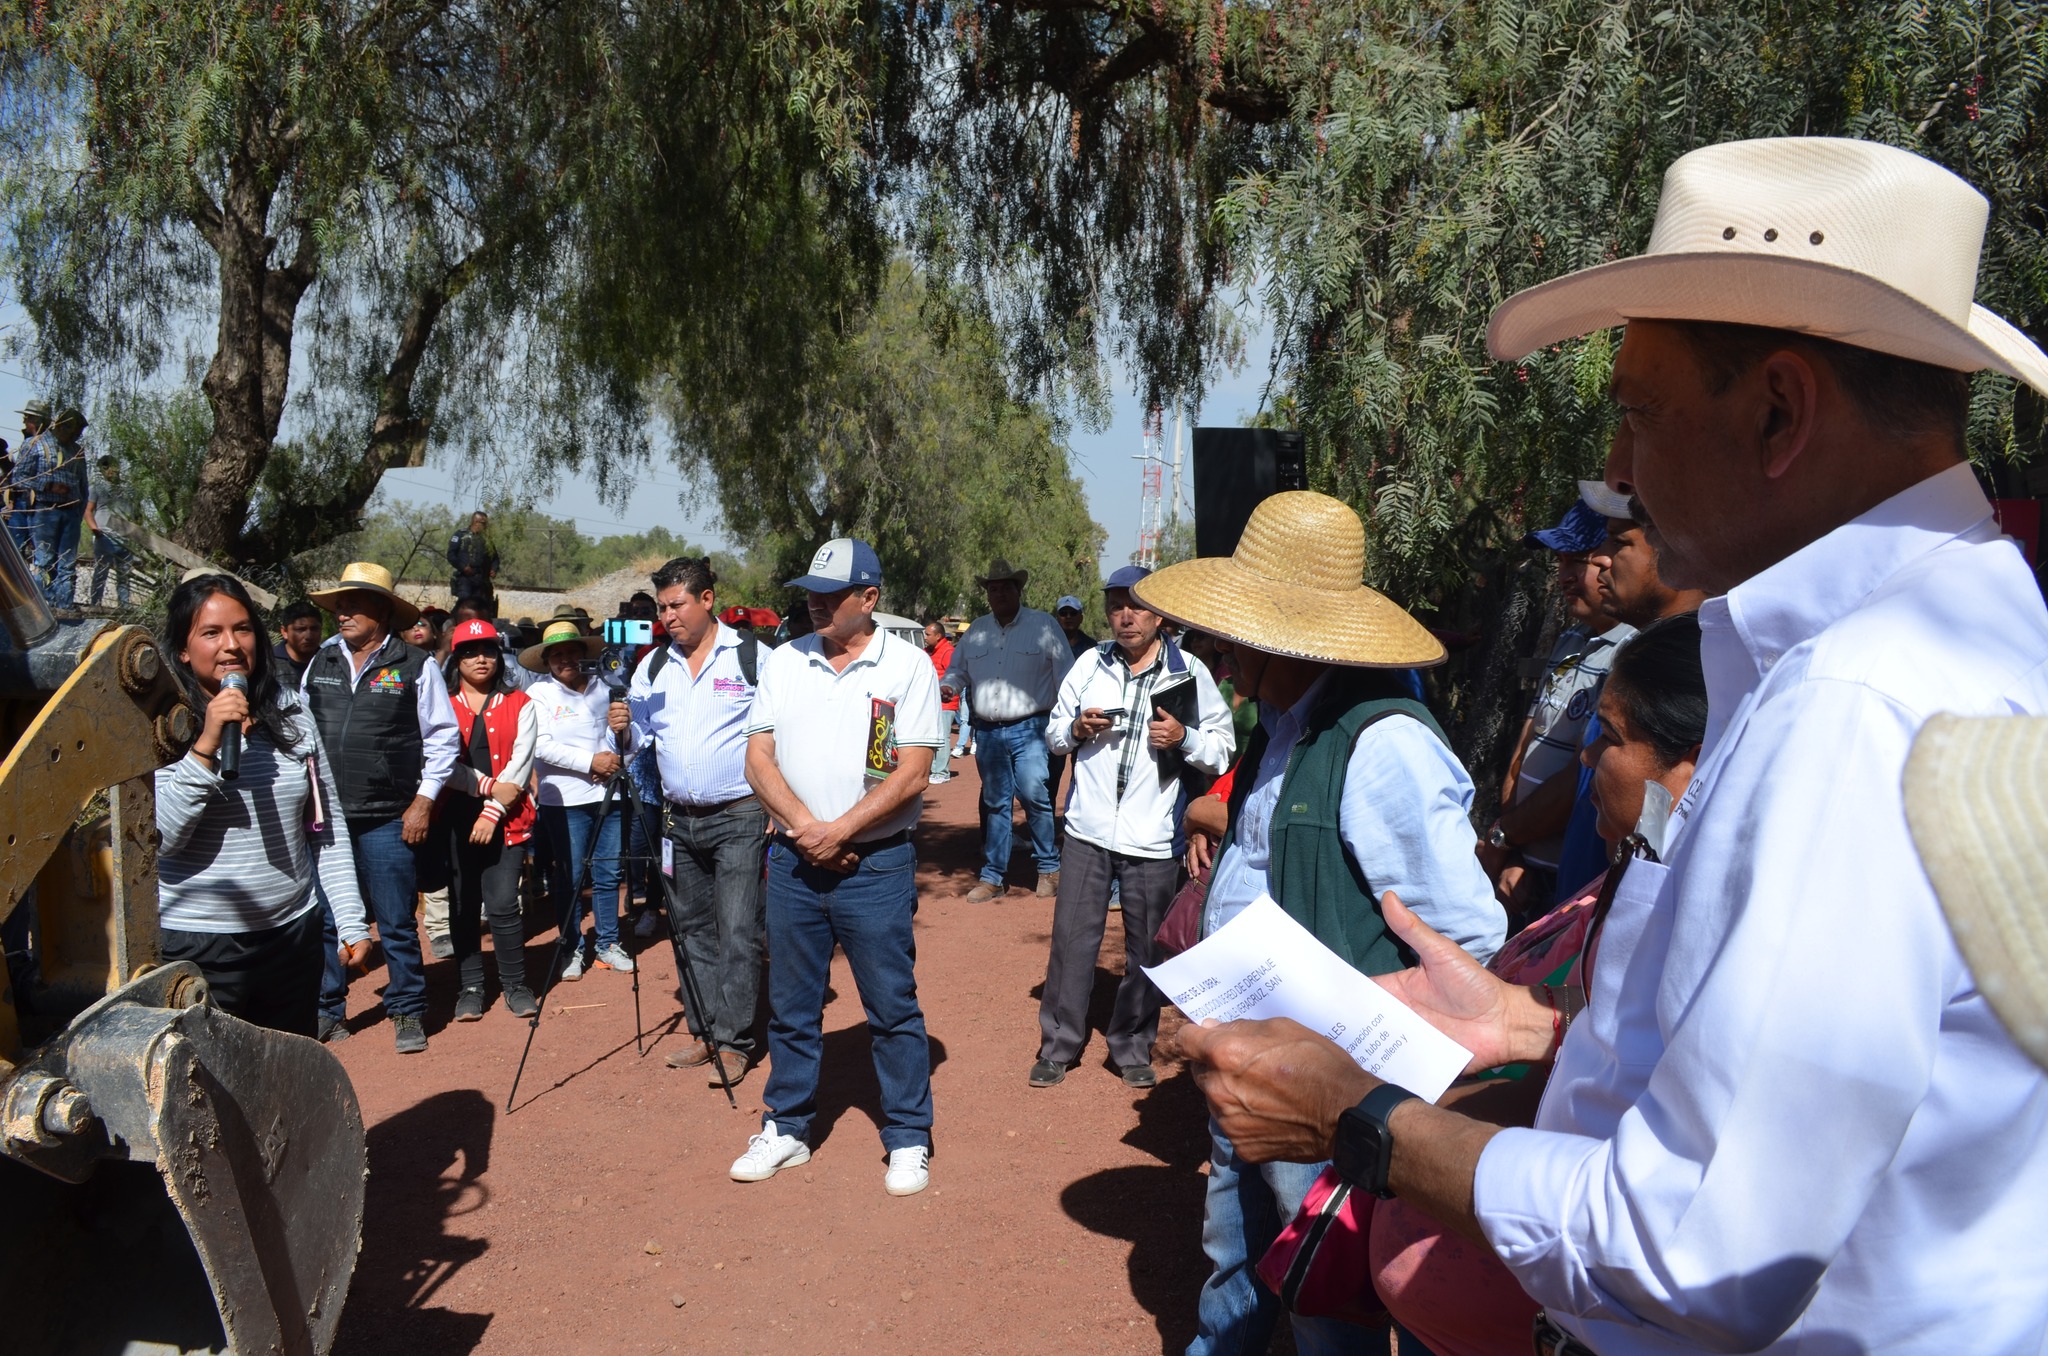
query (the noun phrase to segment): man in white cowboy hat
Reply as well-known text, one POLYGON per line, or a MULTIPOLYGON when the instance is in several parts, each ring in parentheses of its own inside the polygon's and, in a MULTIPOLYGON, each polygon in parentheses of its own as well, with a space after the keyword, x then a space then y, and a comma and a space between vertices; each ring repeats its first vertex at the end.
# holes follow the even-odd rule
POLYGON ((1074 652, 1054 617, 1021 604, 1030 572, 996 556, 987 575, 976 578, 987 598, 991 612, 975 620, 956 643, 950 666, 940 685, 944 698, 968 691, 976 766, 980 776, 984 861, 967 901, 983 903, 1003 894, 1011 857, 1013 800, 1022 802, 1037 874, 1036 896, 1049 899, 1057 895, 1059 862, 1052 798, 1058 787, 1049 784, 1050 756, 1045 739, 1045 723, 1074 652))
MULTIPOLYGON (((336 587, 310 593, 310 601, 337 616, 337 634, 323 643, 307 666, 301 686, 334 768, 364 896, 373 913, 388 971, 384 1000, 400 1054, 426 1050, 424 980, 415 908, 419 864, 415 852, 427 838, 434 804, 460 753, 459 728, 442 671, 425 653, 394 634, 414 623, 419 609, 395 591, 389 571, 372 562, 347 564, 336 587)), ((320 1037, 330 1041, 346 1038, 346 973, 337 959, 322 978, 320 1037)))
POLYGON ((1495 313, 1488 342, 1502 360, 1603 327, 1626 324, 1610 388, 1623 413, 1605 480, 1637 500, 1669 582, 1714 593, 1699 613, 1711 712, 1698 773, 1674 812, 1659 855, 1629 865, 1597 939, 1584 1014, 1492 980, 1392 904, 1388 915, 1423 961, 1387 984, 1473 1052, 1472 1066, 1556 1061, 1533 1128, 1501 1128, 1408 1098, 1289 1023, 1196 1030, 1187 1043, 1213 1109, 1249 1152, 1277 1159, 1331 1154, 1362 1189, 1394 1192, 1494 1251, 1545 1310, 1538 1349, 1619 1356, 1680 1351, 2039 1353, 2048 1335, 2037 1202, 2048 1195, 2048 1081, 2005 1030, 1950 933, 1909 838, 1900 782, 1916 732, 1933 713, 2048 713, 2048 610, 2017 546, 2002 537, 1964 455, 1968 372, 1989 367, 2048 394, 2048 355, 1972 300, 1987 205, 1964 181, 1906 151, 1850 140, 1790 139, 1722 144, 1685 155, 1669 169, 1648 253, 1522 292, 1495 313))
MULTIPOLYGON (((1328 495, 1298 490, 1274 495, 1255 507, 1232 557, 1183 561, 1132 583, 1135 603, 1212 636, 1235 652, 1238 692, 1258 703, 1260 722, 1239 764, 1229 805, 1229 823, 1208 889, 1203 932, 1213 932, 1262 895, 1268 895, 1351 966, 1369 975, 1399 969, 1405 962, 1378 909, 1379 892, 1393 889, 1483 962, 1505 939, 1506 917, 1478 860, 1472 823, 1473 783, 1401 671, 1444 662, 1444 646, 1397 604, 1364 585, 1365 535, 1357 513, 1328 495)), ((1215 1121, 1202 1242, 1214 1269, 1199 1298, 1195 1356, 1263 1350, 1281 1309, 1251 1270, 1297 1210, 1324 1165, 1316 1162, 1259 1165, 1240 1153, 1228 1134, 1215 1121)), ((1385 1351, 1385 1333, 1332 1319, 1294 1316, 1297 1345, 1321 1352, 1385 1351)))

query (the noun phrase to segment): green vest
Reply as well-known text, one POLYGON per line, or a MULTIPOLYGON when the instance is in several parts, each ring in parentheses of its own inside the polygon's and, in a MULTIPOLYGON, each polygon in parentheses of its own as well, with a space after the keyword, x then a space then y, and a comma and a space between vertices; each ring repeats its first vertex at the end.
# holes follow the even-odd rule
MULTIPOLYGON (((1341 669, 1309 714, 1302 736, 1291 753, 1269 829, 1268 891, 1286 912, 1353 967, 1366 974, 1388 973, 1414 963, 1383 923, 1377 892, 1344 844, 1340 830, 1342 794, 1350 755, 1360 733, 1374 721, 1396 714, 1414 717, 1442 741, 1443 733, 1428 709, 1408 695, 1405 685, 1382 670, 1341 669)), ((1262 722, 1246 749, 1231 799, 1229 846, 1269 741, 1269 732, 1262 722)))

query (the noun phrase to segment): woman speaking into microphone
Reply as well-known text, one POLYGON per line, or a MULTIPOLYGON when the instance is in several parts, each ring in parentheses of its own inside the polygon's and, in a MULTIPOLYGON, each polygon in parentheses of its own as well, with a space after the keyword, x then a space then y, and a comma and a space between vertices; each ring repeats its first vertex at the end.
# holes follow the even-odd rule
POLYGON ((193 961, 207 979, 215 1006, 255 1024, 313 1038, 324 955, 316 883, 333 907, 344 963, 360 966, 369 951, 368 928, 345 825, 336 810, 333 771, 300 694, 278 683, 267 629, 242 584, 230 576, 212 574, 185 580, 170 595, 161 647, 190 703, 203 714, 203 730, 185 757, 156 772, 161 942, 165 961, 193 961))

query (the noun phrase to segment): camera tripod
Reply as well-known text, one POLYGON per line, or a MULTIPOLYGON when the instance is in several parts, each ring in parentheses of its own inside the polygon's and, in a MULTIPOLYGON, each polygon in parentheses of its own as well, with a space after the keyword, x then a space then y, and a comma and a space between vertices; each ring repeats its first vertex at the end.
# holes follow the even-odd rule
MULTIPOLYGON (((505 1108, 509 1115, 550 993, 557 984, 571 950, 582 945, 578 915, 582 891, 591 887, 596 845, 607 816, 616 808, 621 817, 618 857, 622 880, 628 879, 625 868, 635 860, 645 863, 662 881, 664 917, 688 1011, 704 1013, 693 966, 674 923, 674 880, 661 872, 658 852, 636 858, 629 853, 632 826, 646 824, 629 760, 622 751, 620 765, 608 778, 592 834, 592 851, 585 852, 578 878, 568 896, 558 930, 558 940, 545 985, 539 990, 535 1013, 528 1019, 529 1029, 505 1108)), ((639 966, 631 970, 636 1050, 642 1057, 646 1054, 640 1002, 639 966)), ((729 1105, 737 1109, 736 1099, 722 1060, 712 1060, 729 1105)), ((624 701, 624 689, 611 689, 612 700, 624 701)), ((600 904, 593 898, 593 913, 600 904)))

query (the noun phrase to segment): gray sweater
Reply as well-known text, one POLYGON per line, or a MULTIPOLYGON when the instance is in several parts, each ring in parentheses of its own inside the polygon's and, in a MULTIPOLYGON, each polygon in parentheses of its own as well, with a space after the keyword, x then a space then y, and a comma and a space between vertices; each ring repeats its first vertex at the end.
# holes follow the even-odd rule
POLYGON ((154 774, 161 841, 158 861, 161 927, 172 930, 213 933, 256 932, 288 923, 316 905, 315 876, 333 910, 340 939, 350 944, 369 935, 346 825, 340 814, 332 768, 303 701, 296 692, 280 691, 279 699, 299 752, 280 751, 259 724, 245 738, 238 781, 228 782, 189 754, 154 774), (307 831, 308 757, 316 764, 329 822, 320 834, 307 831))

